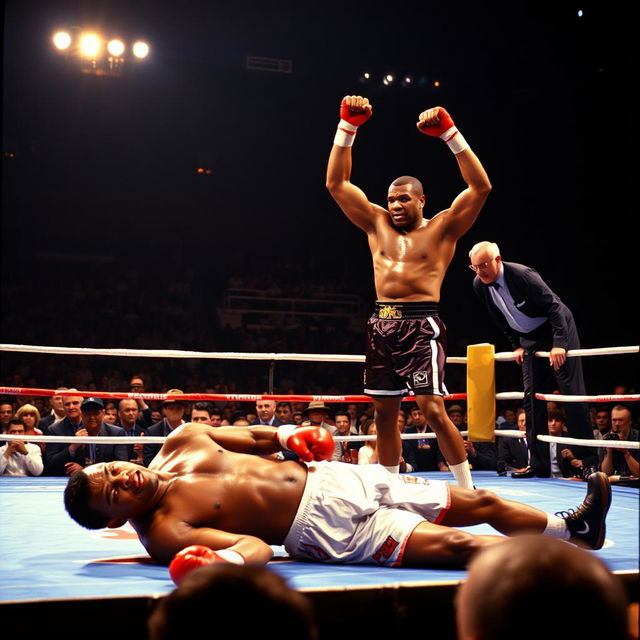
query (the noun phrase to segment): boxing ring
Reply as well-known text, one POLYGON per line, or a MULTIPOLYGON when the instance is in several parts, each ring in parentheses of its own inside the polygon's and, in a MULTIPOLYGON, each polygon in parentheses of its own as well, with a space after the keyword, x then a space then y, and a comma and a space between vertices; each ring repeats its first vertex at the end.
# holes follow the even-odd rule
MULTIPOLYGON (((43 620, 52 629, 84 628, 92 637, 145 638, 145 620, 157 600, 174 588, 167 569, 150 561, 131 526, 89 532, 75 524, 64 511, 62 497, 67 477, 0 477, 0 512, 3 524, 0 530, 0 613, 4 631, 24 634, 24 620, 43 620)), ((429 632, 455 636, 453 601, 457 587, 467 574, 461 569, 382 568, 373 566, 329 565, 291 561, 282 547, 274 547, 275 556, 268 566, 313 600, 318 614, 321 638, 334 638, 361 633, 429 632)), ((638 602, 639 551, 638 487, 613 483, 611 508, 607 520, 606 541, 602 549, 593 552, 624 581, 630 600, 638 602)), ((472 471, 476 488, 488 489, 505 498, 525 502, 550 513, 577 507, 584 498, 586 487, 584 482, 553 478, 514 479, 498 476, 495 471, 472 471)), ((367 396, 285 396, 246 394, 184 394, 183 400, 235 400, 249 403, 264 398, 289 401, 370 402, 367 396)), ((163 400, 167 394, 117 392, 71 391, 59 395, 88 395, 105 398, 142 397, 149 400, 163 400)), ((0 394, 53 395, 53 390, 0 387, 0 394)), ((451 474, 444 472, 410 474, 455 482, 451 474)), ((273 363, 281 356, 305 359, 305 354, 258 354, 273 363)), ((111 355, 132 355, 132 350, 78 350, 111 355)), ((617 396, 588 397, 588 402, 614 402, 622 400, 617 396)), ((487 525, 464 528, 473 533, 497 533, 487 525)), ((523 393, 496 393, 496 399, 520 399, 523 393)), ((23 350, 21 345, 0 345, 0 350, 23 350)), ((520 437, 519 432, 495 432, 503 437, 520 437)), ((509 354, 496 354, 495 362, 510 360, 509 354)), ((585 401, 552 395, 553 401, 585 401)), ((347 362, 361 362, 361 356, 345 356, 347 362)), ((444 399, 464 399, 467 394, 454 394, 444 399)), ((466 364, 465 358, 450 358, 451 363, 466 364)), ((625 348, 624 353, 638 353, 638 347, 625 348)), ((334 362, 339 356, 318 356, 334 362)), ((195 357, 193 352, 181 352, 186 357, 195 357)), ((237 354, 248 359, 256 354, 237 354)), ((145 442, 164 441, 149 437, 145 442)), ((352 436, 362 442, 367 436, 352 436)), ((627 402, 639 399, 635 396, 626 398, 627 402)), ((40 438, 29 436, 29 442, 40 438)))

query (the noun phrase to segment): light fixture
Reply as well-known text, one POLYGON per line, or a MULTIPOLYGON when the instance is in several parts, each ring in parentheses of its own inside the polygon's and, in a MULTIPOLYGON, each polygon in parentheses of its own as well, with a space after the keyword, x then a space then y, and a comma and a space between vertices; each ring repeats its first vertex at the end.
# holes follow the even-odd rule
POLYGON ((395 76, 394 75, 389 73, 390 74, 385 74, 384 78, 383 79, 383 83, 385 86, 389 86, 393 84, 395 80, 395 76))
POLYGON ((95 58, 99 55, 102 45, 100 38, 96 34, 90 33, 86 33, 81 36, 79 46, 81 55, 90 58, 95 58))
POLYGON ((65 31, 59 31, 54 34, 52 39, 54 45, 58 50, 63 51, 69 48, 71 41, 71 37, 69 33, 65 31))
POLYGON ((124 43, 117 39, 112 39, 107 45, 107 50, 112 56, 119 57, 124 53, 125 47, 124 43))
POLYGON ((134 56, 140 59, 146 58, 149 53, 149 45, 142 41, 136 41, 133 45, 132 49, 134 56))

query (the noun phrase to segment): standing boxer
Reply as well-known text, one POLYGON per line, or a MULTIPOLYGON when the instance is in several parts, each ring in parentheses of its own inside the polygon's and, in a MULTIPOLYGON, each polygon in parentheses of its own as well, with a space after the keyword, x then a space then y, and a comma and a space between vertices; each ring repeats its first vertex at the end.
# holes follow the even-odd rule
POLYGON ((443 398, 446 392, 443 384, 446 355, 446 329, 438 314, 441 284, 454 254, 457 240, 473 225, 491 189, 487 174, 444 108, 434 107, 419 114, 417 125, 419 132, 443 139, 455 155, 463 179, 467 186, 455 199, 451 206, 429 219, 422 216, 426 199, 420 181, 413 177, 403 176, 393 181, 388 190, 387 209, 370 202, 361 189, 351 183, 352 147, 358 128, 372 116, 372 107, 366 97, 346 96, 341 103, 339 123, 327 169, 327 188, 347 217, 367 234, 373 262, 377 301, 374 315, 369 319, 365 371, 365 393, 371 396, 375 408, 380 462, 392 472, 397 472, 401 449, 401 439, 396 424, 402 398, 410 389, 438 439, 438 443, 457 482, 470 490, 473 486, 462 437, 446 414, 443 398))

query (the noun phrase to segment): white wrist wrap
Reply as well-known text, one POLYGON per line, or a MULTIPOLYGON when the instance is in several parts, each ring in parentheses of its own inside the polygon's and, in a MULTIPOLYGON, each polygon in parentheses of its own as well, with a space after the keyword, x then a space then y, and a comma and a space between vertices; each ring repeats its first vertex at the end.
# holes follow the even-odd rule
POLYGON ((244 565, 245 561, 244 557, 239 553, 235 551, 227 549, 223 549, 215 552, 219 557, 228 562, 233 564, 240 565, 244 565))
POLYGON ((282 425, 276 428, 276 436, 282 449, 285 450, 289 450, 286 445, 288 440, 291 435, 296 429, 298 425, 282 425))
POLYGON ((358 127, 342 119, 340 119, 334 140, 334 145, 344 147, 352 147, 358 127))
POLYGON ((458 127, 453 126, 439 136, 444 140, 454 154, 457 154, 470 147, 468 144, 457 128, 458 127))

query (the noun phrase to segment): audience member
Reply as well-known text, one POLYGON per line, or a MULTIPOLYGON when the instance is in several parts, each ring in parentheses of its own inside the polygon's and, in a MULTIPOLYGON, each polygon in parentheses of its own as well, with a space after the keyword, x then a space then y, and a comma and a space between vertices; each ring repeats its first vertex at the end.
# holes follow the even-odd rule
MULTIPOLYGON (((491 470, 495 471, 497 468, 497 444, 494 442, 474 442, 469 440, 468 437, 464 437, 464 448, 471 468, 475 470, 491 470)), ((441 462, 445 462, 443 457, 441 462)))
POLYGON ((454 404, 447 409, 447 413, 450 419, 459 431, 463 431, 467 430, 467 425, 465 412, 462 406, 458 404, 454 404))
MULTIPOLYGON (((358 463, 358 450, 363 442, 353 441, 343 441, 341 442, 335 441, 335 450, 333 460, 349 463, 358 463)), ((334 416, 335 427, 332 431, 333 436, 350 436, 357 435, 357 432, 351 428, 350 417, 346 411, 337 411, 334 416)))
POLYGON ((197 423, 201 423, 206 424, 212 426, 211 417, 212 405, 208 402, 196 402, 191 409, 190 422, 197 423))
POLYGON ((601 406, 595 408, 594 422, 595 426, 594 431, 594 439, 602 440, 609 431, 611 427, 610 414, 606 407, 601 406))
MULTIPOLYGON (((162 404, 162 409, 164 417, 161 421, 153 425, 147 429, 147 435, 154 437, 166 437, 175 429, 185 422, 183 418, 188 408, 188 403, 179 397, 185 393, 179 389, 171 389, 166 393, 166 398, 162 404)), ((148 466, 160 450, 162 444, 144 444, 143 457, 144 466, 148 466)))
POLYGON ((240 626, 236 634, 243 638, 255 638, 265 634, 265 624, 269 627, 269 621, 277 621, 279 629, 277 633, 279 640, 315 640, 318 636, 314 610, 310 600, 300 592, 289 587, 283 577, 268 568, 261 566, 226 564, 221 563, 201 567, 187 575, 178 588, 159 601, 148 621, 148 640, 177 640, 200 637, 211 625, 212 611, 224 612, 225 618, 237 620, 240 626))
MULTIPOLYGON (((366 440, 358 451, 357 463, 360 465, 369 464, 374 464, 378 463, 377 440, 366 440)), ((377 428, 374 419, 369 419, 364 424, 362 430, 364 435, 368 435, 370 436, 377 435, 377 428)))
POLYGON ((500 429, 511 430, 515 430, 517 427, 517 412, 511 408, 505 408, 502 412, 496 419, 497 428, 500 429))
POLYGON ((352 429, 358 430, 359 426, 359 414, 358 407, 357 403, 348 403, 346 408, 346 412, 347 412, 350 418, 350 425, 352 429))
MULTIPOLYGON (((598 461, 596 455, 592 453, 581 455, 581 451, 592 452, 590 448, 586 450, 575 446, 557 443, 549 443, 550 452, 551 472, 551 477, 583 477, 584 471, 597 466, 598 461)), ((548 429, 549 435, 557 437, 569 437, 564 411, 552 408, 548 413, 548 429)))
POLYGON ((292 415, 293 411, 291 403, 287 401, 279 401, 276 406, 276 417, 280 420, 281 424, 292 424, 293 420, 292 415))
MULTIPOLYGON (((42 474, 44 466, 43 462, 41 449, 37 445, 20 440, 10 440, 5 445, 0 447, 0 474, 14 476, 38 476, 42 474)), ((19 436, 26 435, 26 428, 22 419, 17 417, 9 420, 7 427, 7 434, 19 436)))
MULTIPOLYGON (((118 404, 117 425, 123 428, 127 437, 145 436, 145 431, 138 422, 140 411, 137 402, 131 398, 125 398, 120 400, 118 404)), ((127 449, 128 460, 139 464, 143 464, 143 442, 132 444, 125 445, 127 449)))
MULTIPOLYGON (((49 432, 49 427, 55 422, 63 419, 65 416, 63 400, 65 399, 58 392, 49 398, 51 409, 50 413, 41 419, 37 426, 46 436, 49 432)), ((68 387, 59 387, 54 391, 66 391, 68 387)))
POLYGON ((314 426, 320 426, 331 432, 333 431, 333 410, 323 402, 319 401, 312 401, 303 411, 304 424, 308 423, 314 426))
MULTIPOLYGON (((640 477, 639 449, 600 448, 600 470, 610 476, 618 475, 640 477)), ((640 432, 632 426, 632 416, 630 411, 625 405, 616 405, 611 411, 611 430, 605 435, 604 440, 638 442, 640 438, 640 432)))
MULTIPOLYGON (((49 435, 57 436, 74 435, 87 435, 81 427, 82 418, 80 410, 80 406, 84 398, 79 396, 63 396, 64 418, 51 424, 49 428, 49 435)), ((60 443, 49 443, 45 451, 45 475, 66 475, 64 465, 72 461, 81 445, 60 443)), ((68 391, 78 391, 72 388, 68 391)))
MULTIPOLYGON (((43 431, 37 427, 40 421, 40 413, 34 405, 30 404, 23 404, 16 412, 15 417, 20 418, 23 422, 25 426, 25 435, 35 435, 39 436, 43 435, 43 431)), ((45 443, 37 443, 37 445, 43 454, 45 450, 45 443)))
MULTIPOLYGON (((263 399, 256 402, 256 411, 257 419, 251 422, 255 425, 281 426, 283 424, 276 416, 276 404, 275 400, 263 399)), ((246 417, 250 420, 249 416, 246 417)))
MULTIPOLYGON (((402 439, 402 451, 399 463, 399 473, 409 473, 416 470, 417 466, 415 455, 416 446, 415 445, 415 441, 411 441, 407 439, 402 439)), ((407 418, 405 411, 402 408, 399 410, 397 422, 398 429, 401 435, 405 433, 407 418)))
POLYGON ((115 402, 111 401, 104 402, 104 410, 105 412, 104 417, 104 421, 109 424, 117 424, 118 420, 118 408, 115 402))
POLYGON ((223 426, 223 422, 222 411, 217 407, 215 405, 211 405, 210 416, 211 426, 218 428, 217 427, 223 426))
POLYGON ((521 635, 533 638, 555 637, 562 619, 571 627, 571 635, 618 640, 625 640, 627 636, 627 614, 628 600, 622 583, 597 556, 562 540, 542 536, 522 535, 482 549, 471 561, 467 577, 460 587, 455 601, 458 640, 506 640, 514 637, 514 629, 521 629, 521 635))
MULTIPOLYGON (((526 413, 523 408, 517 412, 516 422, 518 430, 525 434, 523 438, 501 437, 497 437, 497 469, 498 475, 504 476, 509 471, 515 471, 524 472, 529 469, 530 461, 530 456, 526 433, 526 413)), ((529 477, 534 477, 532 472, 529 477)))
POLYGON ((14 417, 14 412, 13 405, 8 402, 4 402, 0 404, 0 424, 2 431, 2 433, 6 433, 7 431, 9 421, 14 417))
MULTIPOLYGON (((140 413, 138 420, 141 427, 145 429, 153 424, 155 424, 152 417, 150 408, 144 399, 140 398, 136 398, 136 400, 140 413)), ((133 375, 130 379, 129 386, 129 390, 133 393, 143 394, 145 391, 145 383, 143 377, 139 375, 133 375)))
MULTIPOLYGON (((127 446, 123 444, 104 444, 48 443, 45 452, 45 462, 47 475, 54 475, 58 476, 69 475, 85 467, 98 462, 128 461, 127 446)), ((74 436, 78 437, 95 436, 109 437, 126 435, 123 428, 104 422, 104 403, 102 399, 96 397, 66 396, 65 401, 65 411, 67 415, 64 419, 53 424, 50 429, 50 434, 58 436, 74 436), (75 417, 76 408, 78 413, 78 421, 75 417), (73 416, 73 422, 69 416, 73 416)))
MULTIPOLYGON (((414 449, 414 455, 417 466, 415 470, 422 472, 439 470, 438 461, 438 456, 439 450, 436 438, 425 438, 416 440, 412 439, 408 441, 414 449)), ((428 426, 424 415, 422 411, 417 405, 413 405, 410 410, 411 425, 405 429, 405 433, 427 433, 432 432, 428 426)))

